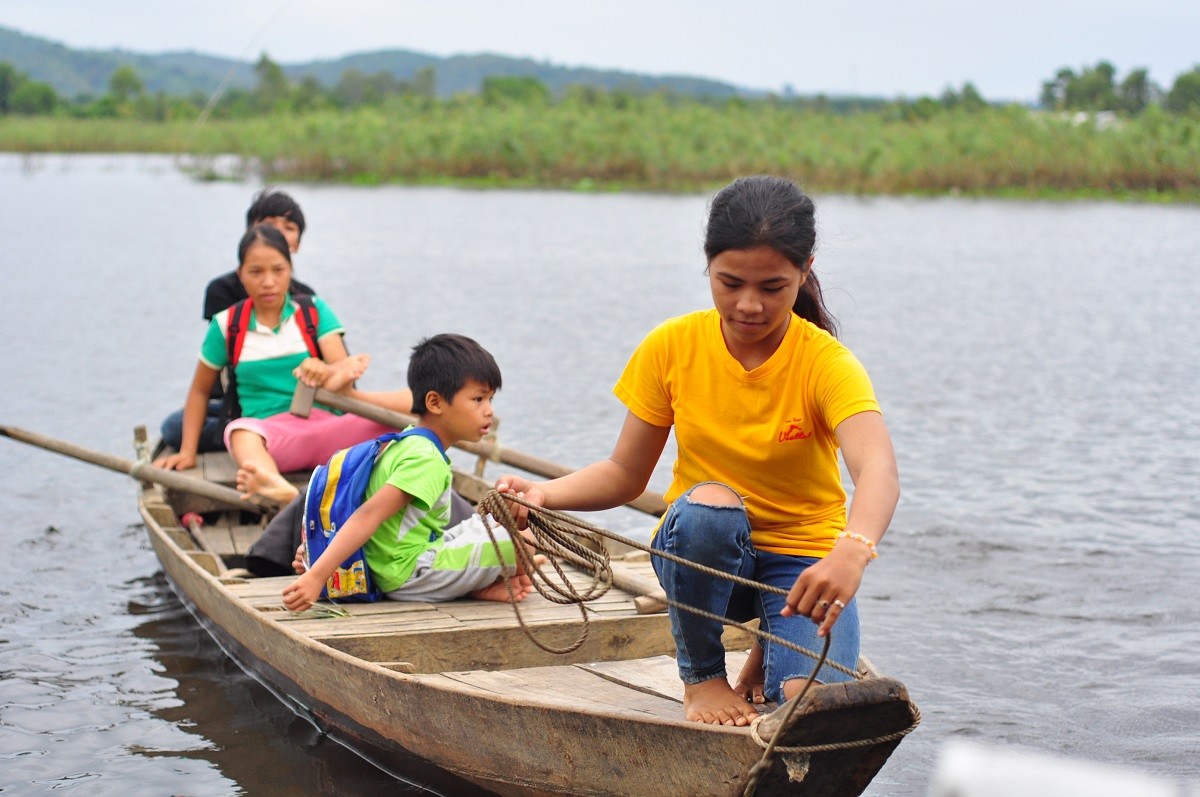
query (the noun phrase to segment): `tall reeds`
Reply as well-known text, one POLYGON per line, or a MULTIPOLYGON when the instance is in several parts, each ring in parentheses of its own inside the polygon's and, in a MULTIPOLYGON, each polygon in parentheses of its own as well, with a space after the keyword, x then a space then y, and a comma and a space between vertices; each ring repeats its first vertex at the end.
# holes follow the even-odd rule
POLYGON ((796 178, 815 192, 1037 196, 1103 196, 1200 201, 1200 118, 1167 114, 1154 108, 1133 119, 1075 119, 1013 107, 970 112, 947 110, 916 119, 901 106, 848 114, 823 112, 772 101, 733 101, 717 104, 659 96, 634 97, 592 93, 550 102, 495 104, 467 96, 442 101, 401 97, 380 108, 195 123, 110 120, 4 118, 0 123, 0 150, 24 152, 148 152, 233 155, 268 180, 387 182, 671 191, 704 190, 744 173, 767 172, 796 178))

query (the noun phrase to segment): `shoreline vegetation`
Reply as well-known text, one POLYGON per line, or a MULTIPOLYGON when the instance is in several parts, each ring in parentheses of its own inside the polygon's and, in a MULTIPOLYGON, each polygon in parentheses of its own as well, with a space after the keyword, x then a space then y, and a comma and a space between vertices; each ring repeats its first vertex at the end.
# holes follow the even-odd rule
POLYGON ((886 110, 841 114, 797 109, 765 102, 730 101, 723 104, 672 101, 651 95, 614 107, 560 104, 495 106, 473 101, 408 100, 381 107, 193 122, 8 116, 0 120, 0 151, 19 153, 159 153, 191 156, 193 174, 202 179, 256 175, 267 181, 436 184, 468 186, 676 192, 705 191, 738 175, 765 172, 791 177, 816 193, 954 195, 1041 198, 1073 197, 1185 202, 1200 202, 1200 117, 1171 115, 1150 109, 1133 119, 1034 111, 1019 107, 941 112, 920 120, 886 110), (233 156, 234 174, 215 167, 215 158, 233 156))
POLYGON ((256 178, 264 181, 427 184, 602 191, 705 192, 747 173, 769 173, 793 179, 813 192, 870 195, 944 195, 1200 202, 1200 66, 1178 77, 1169 93, 1158 88, 1138 69, 1118 83, 1114 67, 1104 62, 1077 75, 1066 68, 1044 84, 1040 108, 988 104, 969 83, 936 99, 884 101, 766 96, 700 97, 664 91, 644 93, 574 85, 556 97, 542 82, 530 77, 486 77, 480 92, 438 97, 433 69, 423 69, 410 81, 349 71, 329 90, 310 78, 294 84, 264 53, 255 68, 259 83, 254 90, 235 89, 209 99, 150 93, 130 66, 116 68, 102 97, 64 100, 47 84, 31 80, 4 62, 0 69, 0 151, 19 153, 156 153, 180 156, 181 166, 199 179, 256 178))
POLYGON ((578 107, 568 103, 499 107, 477 102, 401 101, 388 107, 266 116, 250 119, 160 122, 131 119, 0 118, 0 151, 19 152, 140 152, 189 156, 200 180, 254 174, 267 181, 331 181, 365 185, 402 184, 677 192, 704 191, 742 174, 771 173, 798 180, 817 193, 906 194, 1056 198, 1068 197, 1200 202, 1200 119, 1148 111, 1132 119, 1112 119, 1102 115, 1058 114, 1015 107, 944 113, 916 120, 882 110, 849 114, 811 112, 760 102, 731 101, 720 105, 642 97, 622 107, 578 107), (231 175, 215 167, 215 157, 232 156, 238 165, 231 175))

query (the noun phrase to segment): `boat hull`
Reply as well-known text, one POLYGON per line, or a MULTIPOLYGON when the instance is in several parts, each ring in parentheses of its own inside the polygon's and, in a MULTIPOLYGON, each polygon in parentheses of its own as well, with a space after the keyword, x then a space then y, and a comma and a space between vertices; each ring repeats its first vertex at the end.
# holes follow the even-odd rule
MULTIPOLYGON (((320 641, 294 631, 275 619, 279 614, 240 601, 221 577, 210 552, 195 549, 156 489, 147 486, 139 503, 150 540, 170 582, 207 631, 246 669, 324 731, 389 772, 413 772, 414 758, 430 762, 453 776, 437 789, 462 794, 460 778, 482 791, 506 795, 739 795, 763 750, 744 729, 701 725, 649 715, 633 722, 627 713, 604 710, 602 697, 542 696, 537 683, 520 684, 516 672, 502 670, 508 647, 529 644, 517 630, 474 640, 479 667, 497 684, 494 691, 457 682, 451 673, 429 672, 428 662, 417 662, 417 672, 403 672, 353 655, 356 646, 376 644, 370 637, 320 641)), ((776 756, 772 767, 761 777, 758 794, 859 795, 897 744, 898 739, 866 747, 796 756, 776 756)), ((818 712, 817 723, 857 738, 873 735, 879 727, 904 727, 907 695, 899 682, 879 677, 871 690, 824 687, 832 710, 818 712)), ((546 668, 536 670, 549 686, 574 674, 574 666, 591 658, 610 660, 656 654, 670 642, 665 615, 594 633, 595 638, 565 661, 549 655, 546 668)), ((566 641, 578 632, 577 624, 539 624, 541 638, 566 641)), ((438 632, 429 632, 422 640, 438 651, 438 632)))

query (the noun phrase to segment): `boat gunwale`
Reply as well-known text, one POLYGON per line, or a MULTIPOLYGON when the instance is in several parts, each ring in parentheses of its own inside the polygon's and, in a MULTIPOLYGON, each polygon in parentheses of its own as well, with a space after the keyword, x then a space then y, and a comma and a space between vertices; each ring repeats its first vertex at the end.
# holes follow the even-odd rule
MULTIPOLYGON (((406 673, 346 652, 322 640, 294 630, 240 599, 218 575, 214 575, 196 562, 165 530, 148 512, 142 512, 148 526, 173 552, 177 561, 194 570, 197 575, 208 580, 210 587, 227 601, 272 633, 281 633, 297 644, 313 647, 320 653, 349 666, 368 668, 380 675, 399 682, 471 697, 478 697, 516 707, 560 711, 570 714, 580 713, 565 709, 558 703, 538 701, 527 693, 521 698, 490 692, 450 678, 448 674, 470 672, 474 670, 447 670, 425 673, 406 673), (421 676, 441 677, 445 679, 436 683, 421 676)), ((668 726, 694 731, 751 738, 749 728, 694 723, 683 718, 673 719, 647 714, 637 720, 649 724, 668 726)), ((618 721, 630 721, 628 712, 597 710, 587 709, 587 715, 599 716, 618 721)), ((371 634, 383 637, 407 637, 429 632, 423 631, 371 634)), ((569 624, 556 621, 528 622, 530 627, 539 628, 569 624)), ((503 668, 497 671, 538 669, 539 665, 503 668)), ((216 623, 213 619, 200 612, 211 623, 216 623)), ((172 582, 177 591, 187 593, 172 582)), ((454 633, 472 633, 465 629, 454 633)), ((139 497, 139 509, 144 502, 139 497)), ((632 658, 623 661, 636 661, 632 658)))

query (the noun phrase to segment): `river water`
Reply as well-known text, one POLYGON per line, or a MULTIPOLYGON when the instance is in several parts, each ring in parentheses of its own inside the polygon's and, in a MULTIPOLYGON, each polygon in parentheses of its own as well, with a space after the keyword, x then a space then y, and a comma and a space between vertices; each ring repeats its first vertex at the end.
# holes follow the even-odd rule
MULTIPOLYGON (((925 718, 871 785, 869 795, 925 795, 943 743, 963 739, 1121 765, 1180 783, 1200 780, 1200 404, 1199 208, 1088 202, 1024 202, 819 196, 819 273, 846 340, 871 373, 897 447, 904 493, 894 522, 860 593, 865 652, 882 670, 905 681, 925 718)), ((400 784, 321 736, 231 663, 183 609, 162 577, 135 510, 135 488, 126 477, 0 439, 0 792, 16 794, 165 795, 425 793, 430 773, 415 765, 400 784)), ((706 197, 291 185, 310 222, 295 266, 343 317, 351 349, 374 355, 365 388, 401 386, 409 347, 421 336, 449 330, 472 335, 494 353, 505 374, 497 409, 504 444, 565 464, 581 465, 608 454, 624 413, 610 387, 639 338, 661 319, 709 304, 700 246, 706 197)), ((162 156, 0 156, 0 324, 5 338, 0 421, 127 457, 135 424, 155 425, 182 401, 203 331, 200 300, 207 279, 231 268, 246 206, 257 185, 236 181, 196 182, 162 156)), ((622 509, 597 518, 625 534, 646 534, 646 520, 622 509)), ((651 487, 666 487, 670 461, 660 465, 651 487)))

